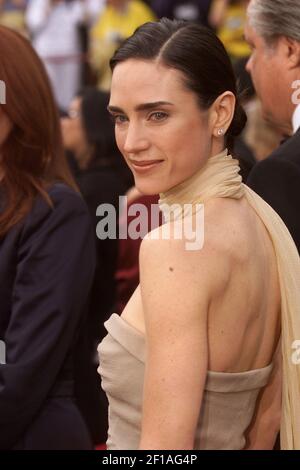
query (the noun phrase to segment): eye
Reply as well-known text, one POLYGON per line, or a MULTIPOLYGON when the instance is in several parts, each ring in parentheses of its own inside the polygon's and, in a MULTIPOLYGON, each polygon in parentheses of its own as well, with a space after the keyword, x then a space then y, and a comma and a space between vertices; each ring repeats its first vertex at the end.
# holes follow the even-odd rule
POLYGON ((111 118, 113 122, 117 125, 122 124, 128 121, 127 117, 125 115, 119 114, 118 115, 114 114, 116 115, 111 115, 111 118))
POLYGON ((149 119, 153 121, 161 121, 165 120, 168 116, 168 114, 164 112, 155 112, 150 115, 149 119))

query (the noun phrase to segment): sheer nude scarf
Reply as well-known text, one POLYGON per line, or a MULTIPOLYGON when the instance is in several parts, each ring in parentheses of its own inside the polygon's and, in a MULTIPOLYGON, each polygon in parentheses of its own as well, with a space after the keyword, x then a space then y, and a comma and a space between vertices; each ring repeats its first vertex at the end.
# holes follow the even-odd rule
POLYGON ((239 199, 244 196, 260 218, 268 231, 273 243, 277 260, 281 294, 281 306, 282 330, 281 337, 283 368, 281 430, 281 449, 286 450, 300 449, 300 365, 293 358, 294 351, 293 347, 294 341, 300 340, 300 259, 297 249, 287 228, 275 211, 252 190, 243 184, 239 171, 238 161, 231 157, 225 151, 209 159, 206 165, 197 173, 193 177, 165 193, 160 195, 160 207, 168 218, 168 214, 163 209, 165 204, 169 206, 173 204, 200 204, 214 197, 219 197, 239 199))

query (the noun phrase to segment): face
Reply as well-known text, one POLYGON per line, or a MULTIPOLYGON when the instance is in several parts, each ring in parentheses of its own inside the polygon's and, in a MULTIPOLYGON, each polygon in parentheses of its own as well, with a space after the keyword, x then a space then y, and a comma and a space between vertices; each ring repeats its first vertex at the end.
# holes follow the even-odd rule
POLYGON ((81 106, 82 98, 76 98, 71 102, 69 110, 68 116, 61 119, 61 125, 64 145, 65 149, 69 150, 74 153, 74 155, 78 161, 79 164, 81 159, 85 154, 88 146, 82 121, 81 116, 81 106))
POLYGON ((134 175, 136 186, 143 194, 156 194, 164 192, 189 178, 205 164, 211 152, 211 136, 212 132, 209 125, 208 111, 201 111, 198 104, 196 95, 184 87, 181 73, 157 63, 148 61, 129 60, 116 66, 113 74, 109 110, 114 119, 117 145, 134 175))
POLYGON ((245 37, 251 48, 252 52, 246 67, 247 70, 251 75, 257 94, 261 101, 264 118, 280 129, 285 129, 289 127, 293 110, 290 97, 291 93, 291 86, 288 82, 287 73, 286 75, 284 48, 281 39, 273 45, 267 44, 263 38, 259 36, 253 28, 247 23, 245 30, 245 37), (281 103, 285 103, 284 107, 281 103))

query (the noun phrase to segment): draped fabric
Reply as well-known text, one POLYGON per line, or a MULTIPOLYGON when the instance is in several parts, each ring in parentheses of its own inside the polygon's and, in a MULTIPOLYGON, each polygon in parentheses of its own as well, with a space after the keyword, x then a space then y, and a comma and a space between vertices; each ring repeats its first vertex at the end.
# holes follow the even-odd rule
POLYGON ((166 208, 173 204, 179 204, 182 208, 182 214, 184 218, 184 204, 196 205, 217 197, 238 199, 245 197, 265 226, 273 243, 277 262, 279 276, 281 296, 281 342, 283 366, 281 427, 280 432, 282 450, 300 450, 300 364, 293 348, 298 344, 294 341, 300 341, 300 260, 297 249, 287 228, 276 212, 259 196, 244 184, 240 175, 238 161, 227 154, 227 149, 221 153, 208 159, 207 163, 191 178, 179 185, 160 195, 159 203, 166 220, 170 220, 170 213, 166 208))

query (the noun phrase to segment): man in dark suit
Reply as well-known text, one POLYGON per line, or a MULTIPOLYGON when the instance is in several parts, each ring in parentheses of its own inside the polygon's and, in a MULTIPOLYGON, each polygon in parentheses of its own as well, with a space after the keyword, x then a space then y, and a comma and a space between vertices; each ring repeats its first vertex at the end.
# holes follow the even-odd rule
POLYGON ((275 209, 287 225, 300 253, 300 219, 299 215, 300 203, 300 27, 300 1, 276 0, 251 0, 247 12, 248 20, 245 31, 246 38, 252 49, 252 53, 246 67, 251 75, 258 95, 261 100, 264 116, 285 134, 292 136, 265 160, 255 165, 248 178, 247 184, 275 209))
MULTIPOLYGON (((292 136, 265 160, 255 165, 248 178, 247 184, 259 194, 272 206, 281 217, 290 231, 300 252, 300 220, 299 216, 300 200, 300 31, 300 1, 276 0, 250 0, 247 12, 247 24, 245 30, 245 37, 252 49, 252 53, 246 67, 251 76, 258 95, 262 103, 262 107, 265 118, 271 122, 286 135, 292 136)), ((271 379, 261 396, 257 405, 256 413, 258 426, 250 428, 248 435, 248 449, 262 448, 266 429, 273 429, 276 433, 276 426, 273 419, 281 405, 281 349, 279 346, 273 360, 274 367, 271 379)), ((279 443, 274 447, 278 449, 279 443)))

